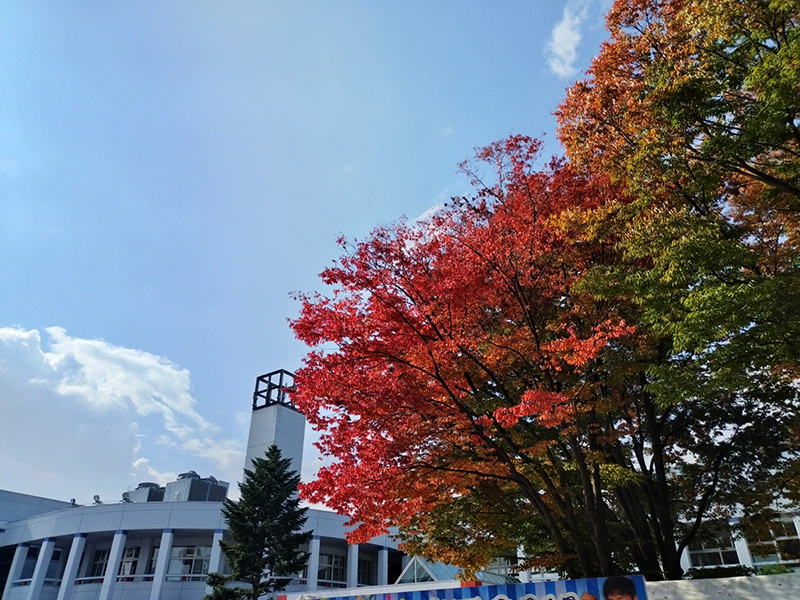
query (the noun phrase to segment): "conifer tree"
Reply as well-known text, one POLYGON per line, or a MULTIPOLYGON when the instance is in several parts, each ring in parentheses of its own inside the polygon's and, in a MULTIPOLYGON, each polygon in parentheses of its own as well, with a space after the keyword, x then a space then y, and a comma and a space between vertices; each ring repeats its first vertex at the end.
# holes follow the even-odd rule
POLYGON ((216 575, 208 579, 213 588, 212 593, 206 596, 206 600, 224 600, 237 598, 255 600, 265 595, 285 589, 292 576, 302 571, 308 561, 308 553, 300 550, 301 546, 309 541, 312 533, 303 531, 307 509, 299 507, 299 499, 296 492, 300 479, 298 474, 290 469, 291 460, 283 457, 277 446, 272 445, 262 458, 253 458, 252 469, 245 469, 245 479, 239 486, 241 495, 238 501, 224 500, 223 510, 233 542, 220 542, 232 573, 224 577, 216 575), (232 581, 245 583, 247 588, 226 588, 225 584, 232 581))

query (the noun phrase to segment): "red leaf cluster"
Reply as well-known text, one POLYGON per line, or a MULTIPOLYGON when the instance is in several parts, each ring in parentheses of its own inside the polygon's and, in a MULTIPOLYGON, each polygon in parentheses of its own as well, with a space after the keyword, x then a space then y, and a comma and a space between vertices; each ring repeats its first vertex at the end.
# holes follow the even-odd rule
POLYGON ((321 433, 320 450, 335 461, 320 471, 316 482, 303 486, 302 495, 351 516, 360 526, 351 537, 360 542, 392 525, 408 524, 411 516, 470 491, 471 484, 479 478, 515 479, 521 463, 543 454, 566 423, 575 424, 579 414, 586 415, 593 363, 601 361, 604 348, 634 331, 611 306, 600 306, 578 288, 588 270, 610 258, 610 248, 586 240, 563 224, 568 212, 592 209, 621 192, 602 177, 588 177, 555 158, 542 170, 533 166, 541 142, 520 135, 477 150, 478 164, 492 165, 490 185, 472 164, 461 165, 478 189, 472 197, 454 198, 452 204, 426 222, 402 222, 376 229, 367 240, 352 245, 340 242, 345 254, 320 276, 332 290, 329 296, 300 295, 301 311, 292 326, 298 338, 314 348, 297 374, 294 401, 321 433))

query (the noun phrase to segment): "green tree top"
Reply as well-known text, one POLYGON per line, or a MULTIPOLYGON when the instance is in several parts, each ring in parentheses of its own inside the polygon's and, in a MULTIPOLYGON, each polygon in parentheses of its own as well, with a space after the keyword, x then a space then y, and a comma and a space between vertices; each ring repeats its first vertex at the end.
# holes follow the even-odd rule
POLYGON ((241 494, 239 501, 224 500, 223 513, 229 526, 232 542, 220 542, 231 569, 230 576, 210 578, 209 582, 214 588, 207 600, 221 600, 229 598, 245 598, 256 600, 261 596, 285 589, 292 576, 302 571, 308 561, 308 553, 301 550, 301 546, 309 541, 313 532, 303 532, 307 509, 299 507, 299 499, 296 492, 300 479, 297 473, 290 469, 291 459, 283 458, 277 446, 272 445, 262 458, 253 458, 252 469, 245 469, 245 479, 239 486, 241 494), (244 582, 249 588, 224 588, 227 581, 244 582))

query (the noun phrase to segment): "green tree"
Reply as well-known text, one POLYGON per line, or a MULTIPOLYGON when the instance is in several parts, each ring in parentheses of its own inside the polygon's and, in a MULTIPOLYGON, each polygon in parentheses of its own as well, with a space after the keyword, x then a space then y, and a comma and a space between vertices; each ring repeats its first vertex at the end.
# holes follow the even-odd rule
POLYGON ((223 511, 233 542, 220 542, 231 569, 230 576, 209 576, 209 584, 214 588, 207 600, 251 599, 256 600, 262 596, 285 589, 292 576, 300 572, 307 565, 308 553, 299 549, 310 540, 312 532, 303 532, 307 509, 299 507, 299 499, 296 492, 300 479, 296 472, 290 469, 291 460, 282 457, 278 446, 272 445, 262 458, 253 458, 252 470, 245 468, 245 479, 239 486, 241 494, 239 501, 225 499, 223 511), (225 588, 227 582, 241 582, 247 584, 246 588, 225 588))
MULTIPOLYGON (((637 200, 614 211, 604 206, 602 215, 617 218, 618 251, 631 261, 601 282, 633 296, 644 309, 642 322, 659 334, 673 337, 675 352, 687 352, 723 386, 731 388, 729 379, 758 369, 781 370, 794 379, 800 370, 800 88, 797 84, 800 52, 800 3, 795 0, 722 0, 712 3, 699 0, 617 0, 606 21, 611 36, 591 65, 587 79, 575 84, 558 110, 560 137, 571 160, 625 182, 637 200)), ((680 365, 689 383, 699 378, 680 365)))
MULTIPOLYGON (((616 0, 606 21, 610 34, 584 80, 574 85, 559 109, 559 132, 573 166, 594 169, 625 185, 633 197, 631 202, 614 201, 583 217, 601 240, 615 233, 614 248, 624 260, 591 274, 593 295, 609 299, 629 298, 642 309, 636 326, 664 340, 665 357, 648 367, 644 389, 682 424, 684 434, 712 460, 670 471, 685 481, 724 480, 726 470, 734 476, 707 500, 685 505, 678 494, 668 499, 691 534, 702 524, 680 507, 724 505, 744 507, 746 519, 763 519, 777 498, 796 501, 800 495, 797 395, 791 389, 800 372, 800 88, 797 84, 800 52, 800 3, 794 0, 616 0), (731 459, 728 434, 755 439, 753 451, 731 459), (708 418, 721 423, 716 448, 702 441, 714 424, 708 418), (780 416, 781 426, 769 425, 770 415, 780 416)), ((681 485, 686 492, 702 487, 681 485)))

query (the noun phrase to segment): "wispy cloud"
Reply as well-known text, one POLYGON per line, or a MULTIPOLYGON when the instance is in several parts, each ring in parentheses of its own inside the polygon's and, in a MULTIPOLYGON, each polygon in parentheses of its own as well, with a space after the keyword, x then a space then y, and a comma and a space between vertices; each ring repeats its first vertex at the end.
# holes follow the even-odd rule
POLYGON ((453 134, 453 128, 451 127, 447 127, 443 132, 443 137, 445 137, 449 136, 453 134))
POLYGON ((562 18, 553 29, 548 47, 548 64, 552 72, 563 78, 570 78, 576 74, 575 63, 577 59, 577 49, 582 37, 581 27, 588 14, 588 10, 591 0, 568 0, 563 12, 562 18))
MULTIPOLYGON (((192 393, 190 372, 165 358, 144 351, 116 346, 103 341, 71 337, 60 327, 45 329, 46 343, 40 331, 6 326, 0 329, 0 411, 4 416, 0 425, 0 477, 4 486, 12 486, 15 479, 22 480, 20 491, 51 496, 70 484, 98 493, 101 486, 105 497, 117 495, 138 481, 155 479, 162 483, 173 479, 176 471, 213 469, 216 476, 229 480, 239 477, 244 458, 241 441, 225 439, 218 428, 200 415, 192 393)), ((71 495, 78 496, 81 490, 72 490, 71 495)))

